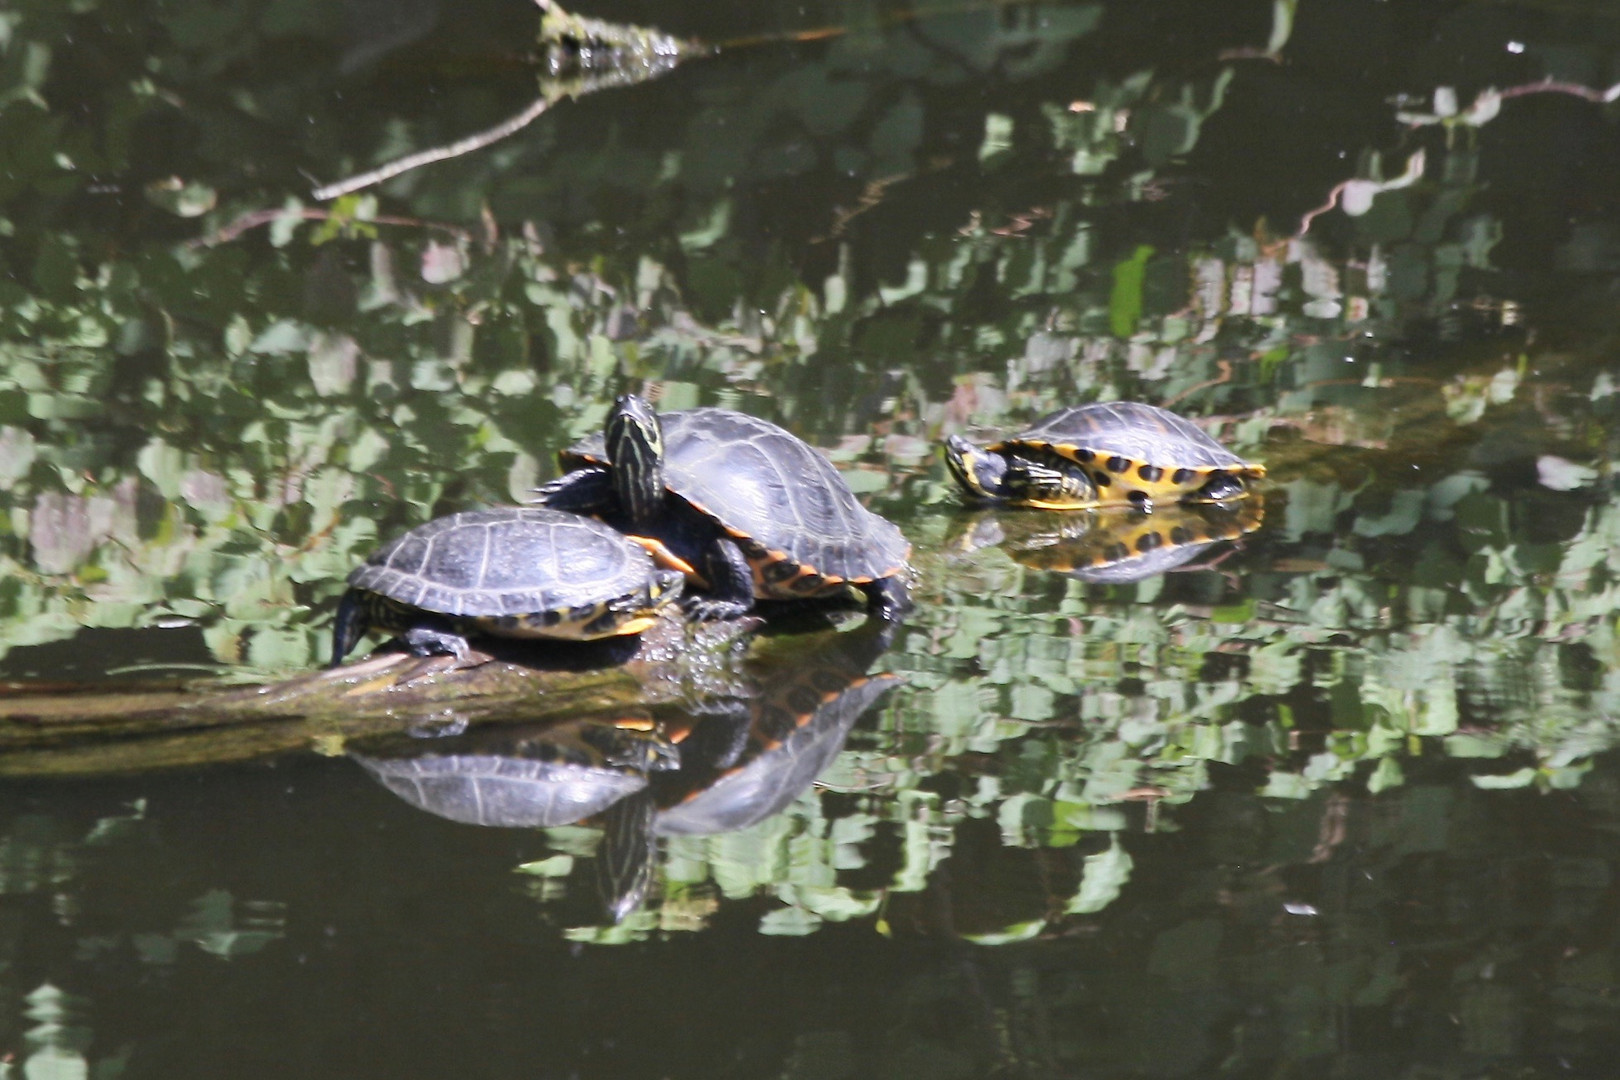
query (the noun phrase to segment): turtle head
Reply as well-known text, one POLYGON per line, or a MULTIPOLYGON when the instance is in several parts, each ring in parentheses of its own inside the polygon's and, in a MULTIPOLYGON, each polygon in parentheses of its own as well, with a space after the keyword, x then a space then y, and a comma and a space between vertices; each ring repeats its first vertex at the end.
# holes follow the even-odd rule
POLYGON ((663 467, 664 447, 661 422, 650 404, 637 395, 625 395, 617 399, 605 426, 607 456, 611 465, 615 493, 632 525, 644 524, 656 518, 663 504, 665 492, 663 467))
POLYGON ((981 500, 1002 500, 1008 495, 1005 486, 1007 460, 1003 455, 982 448, 959 436, 953 435, 947 438, 943 452, 946 463, 952 475, 971 497, 981 500))

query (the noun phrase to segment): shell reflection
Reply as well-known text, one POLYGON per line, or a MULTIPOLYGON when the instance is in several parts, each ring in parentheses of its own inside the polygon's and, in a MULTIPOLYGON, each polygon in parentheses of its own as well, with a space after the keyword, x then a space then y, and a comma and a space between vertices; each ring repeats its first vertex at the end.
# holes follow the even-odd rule
POLYGON ((1148 513, 1133 511, 983 511, 966 518, 953 537, 955 550, 968 554, 994 546, 1025 567, 1062 574, 1093 584, 1120 584, 1134 582, 1183 566, 1223 542, 1235 540, 1260 528, 1264 517, 1264 500, 1256 497, 1229 503, 1173 505, 1148 513))

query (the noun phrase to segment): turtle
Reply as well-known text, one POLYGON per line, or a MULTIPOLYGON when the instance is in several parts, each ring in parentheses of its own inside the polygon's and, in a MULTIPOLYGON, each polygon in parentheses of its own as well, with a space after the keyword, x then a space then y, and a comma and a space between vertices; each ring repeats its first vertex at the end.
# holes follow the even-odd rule
POLYGON ((971 499, 1061 510, 1123 504, 1150 511, 1155 504, 1223 502, 1248 496, 1250 482, 1265 476, 1265 466, 1239 458, 1189 421, 1165 409, 1132 401, 1073 406, 1050 414, 1025 431, 982 448, 955 434, 945 441, 944 458, 951 473, 971 499))
POLYGON ((1004 548, 1013 560, 1029 568, 1060 573, 1092 584, 1121 584, 1143 580, 1183 565, 1218 542, 1236 539, 1259 528, 1264 516, 1264 504, 1258 497, 1230 504, 1194 504, 1165 507, 1151 513, 1119 508, 1078 514, 1051 511, 1010 521, 1005 514, 973 522, 962 545, 965 551, 995 545, 1004 548))
POLYGON ((560 453, 563 476, 538 490, 539 501, 553 508, 592 514, 663 549, 672 563, 686 567, 689 581, 707 593, 682 602, 692 616, 705 619, 733 618, 751 611, 757 599, 792 600, 840 595, 853 585, 866 593, 872 613, 882 620, 897 620, 909 604, 903 579, 911 548, 897 526, 862 506, 829 459, 775 423, 737 411, 710 407, 658 414, 642 397, 628 395, 618 398, 603 431, 560 453))
POLYGON ((681 595, 685 580, 679 571, 658 566, 647 549, 601 523, 582 516, 540 507, 508 507, 456 513, 433 520, 384 545, 353 573, 337 614, 332 665, 337 666, 369 627, 401 633, 408 647, 419 655, 444 652, 465 660, 470 650, 464 634, 475 631, 502 637, 587 640, 639 633, 653 624, 658 611, 681 595))

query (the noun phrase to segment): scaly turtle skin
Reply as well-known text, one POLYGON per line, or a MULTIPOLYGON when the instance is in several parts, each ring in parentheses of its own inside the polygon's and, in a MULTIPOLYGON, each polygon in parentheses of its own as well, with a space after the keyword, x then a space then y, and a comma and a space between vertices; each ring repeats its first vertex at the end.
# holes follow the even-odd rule
POLYGON ((982 448, 958 436, 948 437, 943 455, 953 476, 972 499, 1052 509, 1079 509, 1122 504, 1150 511, 1155 505, 1182 502, 1219 502, 1246 497, 1251 481, 1265 476, 1265 466, 1241 459, 1187 420, 1163 409, 1129 401, 1069 407, 1047 416, 1026 431, 982 448))
POLYGON ((476 631, 500 637, 587 640, 638 633, 650 626, 658 610, 679 596, 684 583, 680 572, 658 569, 647 550, 602 524, 579 516, 542 508, 505 508, 453 514, 424 524, 382 547, 352 574, 335 623, 333 665, 337 666, 369 627, 399 633, 417 654, 448 653, 464 659, 469 649, 464 634, 476 631))
POLYGON ((603 435, 591 437, 559 455, 565 475, 539 490, 541 501, 551 507, 596 514, 623 531, 656 541, 689 569, 689 579, 709 594, 686 602, 689 612, 700 618, 732 618, 751 610, 756 599, 792 600, 837 595, 854 585, 866 593, 875 616, 895 620, 908 604, 901 575, 911 547, 893 524, 863 508, 830 461, 807 444, 773 423, 728 409, 702 408, 657 415, 644 400, 631 395, 618 399, 603 435))

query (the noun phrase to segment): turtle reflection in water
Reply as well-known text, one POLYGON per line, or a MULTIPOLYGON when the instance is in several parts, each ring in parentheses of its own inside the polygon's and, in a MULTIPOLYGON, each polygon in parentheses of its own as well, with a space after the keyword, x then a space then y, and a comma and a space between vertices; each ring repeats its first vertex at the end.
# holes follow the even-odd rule
POLYGON ((1266 467, 1240 458, 1186 419, 1159 407, 1130 402, 1084 404, 1046 415, 1027 430, 983 447, 953 434, 942 448, 948 469, 970 500, 1067 511, 1103 506, 1130 506, 1142 510, 1181 503, 1210 503, 1241 499, 1249 493, 1251 482, 1264 476, 1266 467))
POLYGON ((1264 516, 1264 504, 1258 498, 1227 504, 1169 506, 1151 513, 1133 511, 982 513, 972 517, 958 535, 956 546, 966 552, 997 545, 1015 561, 1029 568, 1065 574, 1082 581, 1100 584, 1120 584, 1138 581, 1183 566, 1218 543, 1236 539, 1259 528, 1264 516))
POLYGON ((660 835, 705 835, 743 829, 778 813, 805 791, 836 757, 855 722, 901 679, 891 674, 865 675, 866 668, 887 643, 889 635, 867 627, 841 636, 832 647, 799 659, 793 671, 779 672, 737 714, 704 716, 682 746, 680 770, 659 776, 653 784, 660 808, 654 828, 660 835))
POLYGON ((358 741, 349 754, 397 797, 424 811, 464 824, 509 828, 546 828, 574 823, 595 816, 606 834, 596 861, 598 886, 606 911, 615 921, 640 905, 650 880, 654 805, 648 787, 650 774, 676 769, 680 759, 672 743, 654 732, 597 720, 580 720, 537 727, 486 727, 467 734, 428 740, 400 736, 358 741))
POLYGON ((420 809, 459 822, 489 826, 542 828, 593 818, 605 831, 594 862, 598 889, 607 917, 616 923, 642 904, 650 884, 656 856, 655 834, 705 834, 741 829, 779 812, 808 787, 837 754, 854 722, 900 679, 864 673, 891 640, 895 624, 873 620, 849 633, 827 632, 825 640, 806 648, 798 637, 775 640, 782 664, 763 661, 752 673, 753 679, 700 715, 672 717, 669 726, 683 736, 678 751, 663 735, 580 720, 542 728, 492 728, 434 740, 394 737, 357 744, 350 754, 392 792, 420 809))

